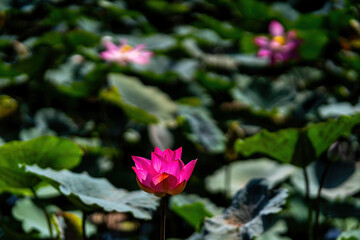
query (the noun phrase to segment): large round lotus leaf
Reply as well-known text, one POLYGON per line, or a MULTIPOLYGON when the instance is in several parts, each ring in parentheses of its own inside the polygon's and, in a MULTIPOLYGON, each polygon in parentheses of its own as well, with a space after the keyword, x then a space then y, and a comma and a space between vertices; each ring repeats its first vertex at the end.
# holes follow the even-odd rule
POLYGON ((356 229, 358 230, 349 230, 341 233, 336 239, 337 240, 356 240, 360 239, 360 229, 356 229))
POLYGON ((78 165, 81 161, 82 151, 78 146, 69 140, 51 136, 44 136, 23 142, 19 141, 14 141, 3 144, 0 148, 0 191, 6 191, 18 194, 29 194, 29 192, 25 189, 35 187, 39 180, 39 178, 30 175, 24 172, 20 165, 25 164, 36 164, 42 167, 50 167, 54 169, 72 168, 78 165))
POLYGON ((154 195, 146 193, 142 191, 137 191, 129 192, 123 189, 119 189, 115 187, 107 180, 103 178, 94 178, 85 173, 73 173, 67 170, 57 171, 47 168, 48 169, 43 169, 35 165, 31 166, 25 166, 25 170, 42 178, 50 183, 78 207, 86 211, 94 211, 98 210, 124 212, 131 212, 136 218, 145 219, 150 219, 152 210, 156 209, 158 204, 157 199, 154 195))
POLYGON ((82 151, 76 144, 69 140, 52 136, 43 136, 25 142, 17 141, 8 142, 0 147, 0 167, 4 167, 12 169, 18 169, 19 164, 36 164, 41 167, 49 167, 55 169, 72 168, 78 165, 81 161, 82 151))
POLYGON ((170 202, 170 209, 183 218, 188 223, 195 228, 199 227, 206 217, 212 217, 221 213, 223 209, 215 205, 208 199, 199 197, 199 196, 194 194, 188 195, 183 193, 183 194, 178 195, 171 197, 170 202))
MULTIPOLYGON (((14 218, 22 222, 22 227, 25 232, 29 233, 34 230, 38 232, 40 237, 44 238, 45 237, 50 237, 50 234, 46 218, 42 209, 34 204, 31 199, 27 198, 23 198, 16 201, 15 205, 12 209, 12 214, 14 218)), ((51 205, 46 207, 47 212, 53 213, 59 210, 59 208, 53 205, 51 205)), ((56 227, 53 224, 52 229, 53 233, 56 227)))
POLYGON ((197 144, 200 144, 207 151, 213 153, 218 153, 222 152, 225 148, 225 143, 226 139, 224 134, 221 129, 217 126, 216 122, 211 115, 206 109, 201 107, 197 107, 181 106, 179 110, 180 115, 184 118, 188 125, 192 133, 188 133, 187 136, 190 140, 197 144))
POLYGON ((360 114, 353 116, 343 116, 336 119, 329 119, 328 121, 310 125, 304 128, 294 129, 296 128, 290 128, 281 130, 274 132, 269 132, 264 130, 257 134, 245 139, 239 139, 235 144, 235 148, 237 152, 245 156, 250 156, 256 153, 263 154, 284 163, 290 163, 297 166, 306 166, 316 159, 340 137, 348 135, 351 133, 353 127, 360 122, 360 114))
POLYGON ((200 234, 193 235, 190 239, 193 240, 224 239, 229 240, 237 240, 252 239, 265 231, 269 223, 267 219, 268 215, 280 212, 284 204, 285 204, 288 193, 286 189, 270 190, 267 183, 264 179, 253 179, 242 189, 237 192, 233 199, 231 204, 222 214, 205 220, 204 228, 200 234))
POLYGON ((251 159, 244 161, 238 161, 234 162, 215 171, 213 175, 208 176, 205 181, 206 187, 209 191, 214 192, 223 192, 225 191, 231 195, 227 197, 230 197, 234 195, 238 190, 240 188, 244 187, 251 179, 256 178, 264 178, 268 181, 270 186, 274 186, 278 183, 286 179, 295 172, 297 168, 293 166, 286 164, 282 164, 272 160, 264 158, 259 159, 251 159), (229 174, 230 178, 229 182, 230 186, 226 186, 225 181, 225 174, 229 174), (227 187, 230 189, 225 189, 227 187))
POLYGON ((137 122, 149 124, 150 123, 156 123, 160 121, 166 121, 173 120, 176 109, 176 104, 166 94, 156 87, 150 86, 146 86, 140 82, 137 78, 127 76, 119 74, 109 74, 108 82, 110 86, 109 90, 105 90, 100 93, 101 98, 122 108, 123 108, 130 118, 137 122))
MULTIPOLYGON (((329 200, 344 199, 357 193, 360 192, 360 167, 353 164, 351 167, 351 163, 344 163, 340 162, 338 163, 334 163, 330 166, 325 179, 324 185, 321 192, 321 196, 329 200)), ((319 162, 315 162, 307 167, 307 172, 309 176, 310 188, 310 196, 316 197, 323 171, 316 171, 317 165, 319 165, 319 162)), ((302 170, 299 169, 292 177, 291 180, 292 183, 305 194, 305 182, 302 170)))

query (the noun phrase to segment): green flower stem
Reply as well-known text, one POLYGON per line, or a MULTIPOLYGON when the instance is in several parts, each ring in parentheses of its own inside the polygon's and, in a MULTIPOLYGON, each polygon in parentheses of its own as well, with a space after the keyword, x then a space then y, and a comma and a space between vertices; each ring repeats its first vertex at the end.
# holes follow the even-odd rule
POLYGON ((313 231, 312 214, 312 210, 310 198, 310 190, 309 179, 308 174, 306 170, 306 167, 303 167, 303 171, 305 182, 306 193, 305 197, 306 199, 306 203, 308 207, 308 238, 309 240, 313 240, 313 231))
MULTIPOLYGON (((319 221, 320 209, 320 205, 321 191, 323 187, 325 180, 326 176, 331 165, 331 162, 328 162, 323 172, 321 177, 317 194, 316 202, 315 213, 315 220, 314 229, 314 233, 315 235, 318 231, 319 221)), ((316 239, 316 236, 313 237, 316 239)))
POLYGON ((161 211, 161 218, 160 235, 160 240, 164 240, 166 239, 165 235, 166 227, 166 220, 167 210, 169 197, 167 194, 166 196, 161 198, 161 205, 160 203, 161 211))
POLYGON ((32 194, 33 192, 34 197, 39 204, 39 205, 43 212, 46 218, 47 223, 49 231, 50 237, 50 239, 54 239, 53 234, 51 221, 50 216, 45 207, 43 203, 39 197, 38 196, 36 192, 33 188, 31 188, 32 194))
POLYGON ((87 240, 86 233, 86 220, 88 215, 86 211, 83 211, 82 218, 82 236, 83 240, 87 240))

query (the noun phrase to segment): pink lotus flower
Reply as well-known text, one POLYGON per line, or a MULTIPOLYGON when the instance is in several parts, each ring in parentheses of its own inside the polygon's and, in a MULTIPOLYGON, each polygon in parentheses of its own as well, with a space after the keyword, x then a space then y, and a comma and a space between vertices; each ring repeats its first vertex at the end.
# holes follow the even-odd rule
POLYGON ((155 151, 151 153, 151 160, 141 157, 131 156, 135 163, 135 167, 132 167, 136 174, 139 187, 145 192, 152 193, 159 197, 164 197, 167 195, 177 195, 183 191, 194 169, 197 159, 191 161, 186 165, 181 161, 182 147, 174 151, 167 149, 162 152, 159 148, 155 147, 155 151))
POLYGON ((296 37, 296 33, 294 30, 287 32, 284 31, 284 27, 277 21, 273 20, 269 25, 269 32, 271 36, 270 38, 263 36, 259 36, 254 39, 255 44, 260 47, 257 56, 261 58, 265 58, 270 59, 271 64, 274 64, 278 62, 283 62, 289 59, 297 58, 296 48, 300 45, 302 41, 296 37))
POLYGON ((145 50, 144 51, 145 45, 141 44, 134 47, 128 45, 126 40, 122 40, 119 45, 120 46, 117 46, 108 39, 105 39, 103 43, 107 50, 100 53, 100 57, 110 62, 115 62, 119 63, 123 65, 131 62, 144 65, 145 64, 149 63, 150 59, 150 58, 153 54, 152 52, 145 50))

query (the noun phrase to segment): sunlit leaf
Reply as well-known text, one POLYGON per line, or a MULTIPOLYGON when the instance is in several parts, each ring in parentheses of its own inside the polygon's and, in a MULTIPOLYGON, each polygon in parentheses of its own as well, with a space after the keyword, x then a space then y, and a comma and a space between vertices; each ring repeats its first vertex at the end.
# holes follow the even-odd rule
POLYGON ((352 117, 344 116, 337 119, 331 119, 326 122, 320 123, 310 126, 305 130, 307 130, 307 134, 315 151, 317 158, 323 152, 337 139, 341 136, 345 136, 350 134, 353 127, 360 123, 360 113, 352 117))
POLYGON ((285 204, 288 193, 286 189, 270 190, 264 180, 260 179, 256 179, 249 182, 243 189, 238 191, 234 197, 230 206, 225 210, 223 214, 210 218, 206 219, 204 227, 201 233, 193 235, 189 240, 214 239, 232 239, 236 240, 251 239, 259 235, 265 230, 268 223, 267 220, 268 215, 277 213, 281 211, 283 205, 285 204))
POLYGON ((20 193, 24 190, 26 194, 29 191, 25 188, 33 188, 39 181, 39 179, 24 172, 22 168, 18 166, 22 164, 37 164, 42 167, 50 167, 54 169, 72 168, 78 165, 81 161, 82 151, 79 147, 69 140, 51 136, 45 136, 37 138, 25 142, 17 141, 8 142, 0 147, 0 191, 10 191, 16 193, 20 193))
POLYGON ((298 133, 296 129, 287 129, 283 130, 280 130, 276 132, 270 132, 263 130, 259 133, 253 136, 246 138, 243 140, 239 139, 235 144, 235 147, 237 151, 245 156, 249 156, 255 153, 259 153, 267 155, 280 161, 286 163, 290 163, 294 154, 297 138, 298 140, 298 133))
POLYGON ((170 208, 177 214, 186 220, 189 224, 195 228, 199 229, 200 225, 204 222, 205 217, 212 217, 221 213, 222 209, 213 204, 212 202, 207 199, 202 198, 197 195, 187 195, 183 193, 175 196, 170 199, 170 208))
POLYGON ((81 62, 77 62, 77 60, 73 60, 77 57, 81 58, 81 56, 75 56, 59 66, 55 69, 50 69, 46 71, 45 76, 46 80, 50 82, 55 85, 58 90, 66 94, 76 97, 82 97, 87 96, 92 89, 91 82, 87 82, 85 78, 87 75, 95 69, 95 64, 91 62, 85 61, 81 62))
POLYGON ((138 191, 128 192, 127 190, 115 188, 109 181, 103 178, 94 178, 85 173, 73 173, 67 170, 55 171, 48 168, 46 169, 42 169, 35 165, 31 166, 25 166, 26 172, 34 174, 42 178, 50 183, 55 187, 72 202, 79 208, 86 211, 94 211, 98 210, 124 212, 131 212, 136 218, 145 219, 150 219, 152 210, 156 209, 157 205, 157 198, 151 194, 148 194, 142 191, 138 191))
POLYGON ((258 237, 255 239, 260 240, 291 240, 291 238, 284 236, 283 236, 286 232, 288 229, 285 221, 278 221, 266 231, 258 237))
POLYGON ((360 239, 360 230, 351 230, 344 232, 339 235, 336 239, 337 240, 356 240, 360 239))
POLYGON ((172 148, 174 140, 174 137, 166 126, 160 124, 154 125, 153 124, 148 126, 149 139, 153 146, 156 146, 162 149, 172 148))
POLYGON ((298 129, 292 128, 280 130, 276 132, 269 132, 264 130, 257 134, 243 140, 239 139, 235 144, 236 151, 246 156, 249 156, 256 153, 264 154, 284 163, 290 163, 299 166, 306 166, 318 157, 334 142, 341 136, 345 136, 350 134, 353 127, 360 122, 360 115, 355 115, 354 117, 344 116, 337 119, 331 119, 327 121, 307 126, 307 127, 298 129))
POLYGON ((179 110, 180 110, 180 115, 184 117, 189 126, 191 131, 188 135, 189 139, 195 143, 198 144, 208 151, 215 153, 222 152, 225 147, 225 136, 223 132, 217 126, 214 120, 207 111, 203 108, 197 108, 185 106, 181 106, 179 110))
MULTIPOLYGON (((334 163, 330 166, 324 181, 323 187, 321 192, 321 196, 329 200, 344 199, 357 193, 360 192, 360 185, 358 184, 360 180, 360 168, 351 162, 338 162, 334 163)), ((309 176, 309 180, 310 196, 315 197, 317 196, 317 192, 319 188, 319 183, 323 173, 324 168, 326 163, 319 162, 315 162, 307 167, 307 172, 309 176)), ((292 175, 291 181, 301 192, 305 194, 305 180, 302 171, 298 170, 292 175)))
POLYGON ((24 83, 28 81, 28 76, 20 71, 19 71, 12 69, 11 65, 8 65, 4 63, 0 63, 0 89, 10 86, 15 85, 19 85, 24 83))
POLYGON ((196 60, 192 59, 183 59, 178 62, 175 65, 172 69, 172 71, 176 72, 182 80, 187 81, 187 82, 192 81, 195 76, 196 71, 199 65, 199 64, 196 60))
POLYGON ((253 178, 265 178, 268 182, 271 187, 285 180, 293 174, 296 170, 296 168, 290 165, 285 164, 281 164, 269 159, 262 158, 260 159, 251 159, 244 161, 238 161, 231 163, 227 166, 222 167, 217 170, 211 175, 206 178, 205 181, 206 188, 210 191, 215 193, 218 192, 223 192, 228 190, 231 195, 227 197, 235 196, 234 195, 238 189, 243 187, 253 178), (226 186, 225 181, 225 174, 229 174, 230 178, 229 182, 230 186, 226 186))
POLYGON ((110 86, 110 90, 105 90, 101 92, 100 97, 106 101, 110 102, 124 109, 130 118, 141 123, 153 123, 170 121, 174 119, 174 114, 177 108, 174 102, 163 92, 157 88, 152 86, 147 86, 143 84, 136 78, 118 74, 109 74, 108 81, 110 86))
POLYGON ((72 134, 76 132, 79 128, 75 122, 68 116, 63 112, 53 108, 44 108, 37 111, 34 117, 35 127, 27 129, 22 129, 20 133, 20 139, 24 141, 32 139, 40 136, 49 135, 60 135, 64 136, 72 134))
POLYGON ((230 90, 235 101, 249 108, 253 112, 260 115, 269 115, 271 116, 276 114, 289 115, 291 110, 296 106, 296 88, 292 78, 288 76, 284 78, 279 77, 279 81, 272 81, 271 79, 262 77, 250 77, 246 75, 237 75, 236 79, 237 81, 237 86, 230 90))
MULTIPOLYGON (((27 198, 23 198, 16 201, 15 205, 12 209, 12 213, 14 217, 18 220, 22 222, 22 226, 24 231, 28 233, 34 230, 39 232, 39 236, 43 238, 46 237, 50 237, 50 233, 45 215, 42 209, 33 203, 31 199, 27 198)), ((46 207, 47 213, 51 214, 55 213, 59 208, 53 205, 51 205, 46 207)), ((54 232, 55 227, 53 223, 52 229, 54 232)))
POLYGON ((153 51, 153 50, 157 50, 161 51, 164 50, 168 50, 172 48, 176 45, 176 39, 170 36, 171 35, 159 34, 155 34, 145 37, 140 37, 132 35, 116 35, 116 38, 125 40, 132 46, 140 44, 144 44, 146 45, 146 49, 153 51))

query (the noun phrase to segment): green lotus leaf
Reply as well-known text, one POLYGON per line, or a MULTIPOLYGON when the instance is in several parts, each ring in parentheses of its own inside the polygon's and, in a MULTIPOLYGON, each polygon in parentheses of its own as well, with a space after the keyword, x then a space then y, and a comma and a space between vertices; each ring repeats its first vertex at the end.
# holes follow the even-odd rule
POLYGON ((317 158, 341 136, 345 136, 350 134, 353 127, 360 122, 360 116, 359 114, 352 117, 348 116, 343 116, 336 119, 329 119, 328 121, 310 125, 304 128, 294 129, 296 128, 290 128, 281 130, 274 132, 269 132, 264 130, 259 133, 245 139, 240 139, 236 141, 235 146, 237 152, 245 156, 249 156, 256 153, 265 155, 284 163, 289 163, 301 167, 306 166, 317 158))
POLYGON ((360 231, 359 229, 357 230, 349 230, 342 233, 335 239, 337 240, 356 240, 360 239, 360 231))
MULTIPOLYGON (((32 199, 27 198, 23 198, 16 201, 15 205, 12 209, 12 215, 18 220, 22 222, 22 227, 25 232, 28 233, 32 232, 34 230, 38 232, 39 236, 43 238, 50 237, 49 229, 45 215, 42 209, 33 203, 32 199)), ((54 213, 60 209, 54 205, 46 206, 47 213, 54 213)), ((52 230, 56 229, 56 226, 52 222, 52 230)))
POLYGON ((20 165, 25 164, 36 164, 42 167, 49 167, 55 169, 72 168, 76 166, 80 163, 83 152, 78 146, 69 140, 51 136, 43 136, 31 140, 22 142, 20 141, 14 141, 3 144, 0 148, 0 192, 5 191, 11 192, 17 194, 29 194, 29 188, 35 187, 39 181, 39 178, 30 175, 24 172, 20 165))
POLYGON ((217 153, 222 152, 225 148, 225 135, 221 130, 216 124, 214 119, 210 115, 204 108, 197 107, 197 108, 186 106, 181 106, 179 112, 185 119, 189 126, 191 133, 188 134, 188 138, 195 143, 200 145, 208 151, 213 153, 217 153))
POLYGON ((127 76, 119 74, 109 74, 108 82, 110 86, 109 90, 101 91, 100 96, 101 98, 122 108, 123 108, 130 118, 138 122, 147 124, 161 122, 170 121, 174 119, 173 115, 176 111, 176 104, 164 93, 156 87, 146 86, 140 82, 137 78, 127 76))
MULTIPOLYGON (((330 165, 327 172, 323 185, 321 193, 322 197, 331 201, 345 199, 360 192, 360 167, 357 167, 354 163, 350 162, 335 162, 330 165)), ((308 166, 307 170, 309 181, 310 196, 315 198, 317 196, 317 192, 319 188, 319 183, 325 168, 326 163, 320 161, 316 161, 308 166)), ((303 172, 300 169, 292 175, 291 181, 295 187, 299 189, 304 195, 306 190, 305 188, 303 172)))
POLYGON ((158 206, 157 199, 154 195, 146 193, 142 191, 136 191, 130 192, 126 190, 114 187, 109 181, 104 178, 94 178, 85 173, 74 173, 67 170, 55 171, 49 168, 43 169, 35 165, 25 165, 25 171, 40 177, 55 187, 58 191, 64 195, 79 208, 85 211, 94 211, 98 210, 124 212, 131 212, 136 218, 145 219, 151 219, 151 212, 158 206))
POLYGON ((193 194, 189 195, 183 193, 179 195, 173 196, 170 200, 170 207, 174 212, 180 216, 193 227, 198 229, 201 225, 205 218, 206 217, 212 217, 221 213, 222 209, 218 207, 209 200, 205 199, 193 194))
POLYGON ((244 187, 251 179, 256 178, 264 178, 269 182, 270 187, 274 186, 283 181, 296 172, 297 168, 291 165, 287 164, 282 164, 272 160, 265 158, 261 158, 259 159, 251 159, 244 161, 236 161, 231 163, 227 166, 217 169, 213 174, 206 177, 205 182, 206 188, 210 191, 214 193, 222 192, 226 191, 229 197, 233 197, 240 187, 244 187), (230 178, 228 189, 225 189, 225 179, 226 174, 229 174, 230 178))

